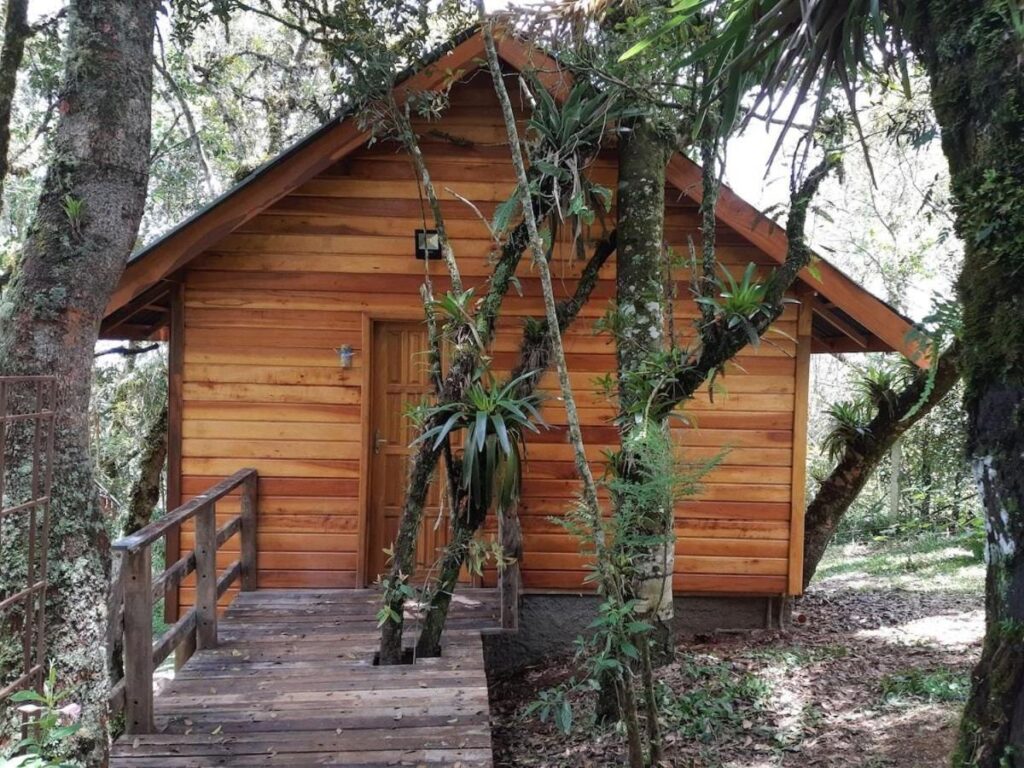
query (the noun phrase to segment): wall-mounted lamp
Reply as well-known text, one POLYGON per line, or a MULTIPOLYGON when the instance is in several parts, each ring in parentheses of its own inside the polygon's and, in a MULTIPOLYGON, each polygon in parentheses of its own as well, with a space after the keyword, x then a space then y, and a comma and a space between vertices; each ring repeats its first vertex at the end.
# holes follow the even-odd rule
POLYGON ((339 364, 342 369, 351 369, 353 365, 354 355, 354 351, 351 345, 346 344, 336 349, 339 357, 339 364))
POLYGON ((417 229, 415 232, 415 255, 418 260, 436 260, 441 258, 441 252, 440 239, 437 230, 431 230, 417 229))

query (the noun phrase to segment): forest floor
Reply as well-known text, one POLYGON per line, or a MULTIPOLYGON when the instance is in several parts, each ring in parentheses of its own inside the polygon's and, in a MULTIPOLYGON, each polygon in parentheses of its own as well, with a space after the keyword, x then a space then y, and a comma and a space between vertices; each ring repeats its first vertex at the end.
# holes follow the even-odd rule
MULTIPOLYGON (((945 538, 924 538, 908 544, 847 545, 830 552, 809 592, 794 605, 792 626, 787 630, 696 636, 679 643, 676 661, 659 675, 669 764, 681 768, 762 768, 789 767, 936 768, 946 764, 955 740, 959 713, 968 690, 969 672, 978 654, 984 626, 984 568, 961 542, 945 538)), ((495 764, 501 768, 516 766, 590 767, 625 764, 622 734, 592 727, 592 695, 571 695, 576 722, 569 736, 524 711, 543 692, 571 676, 571 658, 491 685, 495 764)))

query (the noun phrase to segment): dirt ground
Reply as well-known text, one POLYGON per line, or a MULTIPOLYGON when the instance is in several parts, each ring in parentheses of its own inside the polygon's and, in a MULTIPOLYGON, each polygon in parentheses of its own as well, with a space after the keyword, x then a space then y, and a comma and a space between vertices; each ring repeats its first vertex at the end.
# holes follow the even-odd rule
MULTIPOLYGON (((678 644, 676 662, 660 672, 668 764, 685 768, 863 767, 938 768, 946 764, 955 739, 959 712, 968 689, 969 671, 977 657, 983 630, 982 566, 955 544, 933 543, 905 550, 853 547, 838 550, 822 567, 822 577, 794 607, 794 620, 788 631, 692 637, 678 644)), ((496 766, 601 766, 625 764, 621 732, 597 730, 592 724, 590 694, 572 695, 575 725, 568 736, 524 711, 529 704, 572 673, 569 658, 491 686, 496 766)))

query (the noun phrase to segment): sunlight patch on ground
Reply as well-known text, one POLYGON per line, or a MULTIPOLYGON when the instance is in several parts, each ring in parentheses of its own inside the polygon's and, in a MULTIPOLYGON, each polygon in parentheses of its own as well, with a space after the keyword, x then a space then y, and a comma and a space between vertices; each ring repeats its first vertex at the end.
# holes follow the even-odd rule
POLYGON ((899 625, 859 631, 857 637, 876 638, 891 642, 914 644, 926 643, 948 647, 965 647, 982 641, 985 627, 985 610, 975 610, 962 613, 930 616, 910 621, 899 625))
POLYGON ((961 540, 940 538, 922 542, 918 541, 902 546, 884 542, 873 544, 847 544, 830 549, 820 568, 815 583, 825 589, 863 590, 877 587, 879 578, 884 579, 889 587, 917 592, 955 592, 984 594, 985 566, 975 559, 966 545, 961 540))

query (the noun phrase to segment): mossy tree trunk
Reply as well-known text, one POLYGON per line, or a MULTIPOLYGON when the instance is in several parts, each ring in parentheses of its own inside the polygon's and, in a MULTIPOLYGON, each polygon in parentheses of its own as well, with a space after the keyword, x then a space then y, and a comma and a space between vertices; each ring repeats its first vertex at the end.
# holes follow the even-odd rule
POLYGON ((17 84, 17 77, 24 53, 25 43, 32 33, 27 21, 28 0, 7 0, 5 4, 5 14, 2 50, 0 50, 0 204, 2 204, 2 195, 5 181, 9 170, 8 157, 11 133, 10 124, 13 102, 17 84))
POLYGON ((1009 4, 1001 0, 934 0, 918 4, 908 22, 911 43, 930 77, 932 103, 942 131, 943 148, 949 163, 957 231, 964 244, 964 264, 958 287, 964 314, 962 367, 968 423, 968 448, 985 510, 988 541, 986 600, 986 632, 981 659, 974 671, 954 765, 987 768, 1024 765, 1024 321, 1024 29, 1015 28, 1009 4))
MULTIPOLYGON (((619 410, 620 448, 615 465, 618 482, 644 484, 650 475, 641 456, 629 446, 634 432, 651 429, 667 429, 665 418, 650 419, 648 413, 649 387, 645 373, 668 348, 664 300, 665 250, 664 245, 665 171, 669 156, 669 143, 648 118, 639 118, 626 121, 619 129, 617 216, 619 243, 617 258, 617 327, 616 340, 619 410)), ((643 530, 628 533, 648 537, 655 544, 634 563, 633 595, 639 602, 638 617, 654 626, 650 636, 654 664, 670 660, 674 652, 672 635, 674 550, 673 500, 668 493, 661 498, 648 500, 647 508, 629 512, 643 530)), ((622 505, 640 494, 616 494, 616 515, 623 515, 622 505)))
POLYGON ((844 515, 860 493, 876 468, 897 440, 926 415, 948 395, 959 379, 958 363, 960 352, 960 343, 955 343, 937 360, 935 372, 920 370, 904 388, 894 395, 892 407, 881 405, 877 413, 855 440, 848 443, 835 467, 821 484, 807 508, 805 518, 803 588, 809 585, 824 554, 844 515))
MULTIPOLYGON (((54 374, 58 377, 51 523, 50 575, 52 584, 48 605, 49 655, 56 661, 62 687, 72 688, 84 709, 84 726, 77 735, 79 751, 87 765, 102 765, 107 746, 103 641, 109 560, 107 537, 93 481, 88 422, 94 347, 105 306, 135 243, 146 196, 149 160, 152 56, 156 3, 145 0, 76 0, 71 3, 59 119, 52 143, 52 155, 33 222, 0 309, 0 374, 54 374)), ((8 445, 15 463, 30 453, 30 445, 8 445)))

